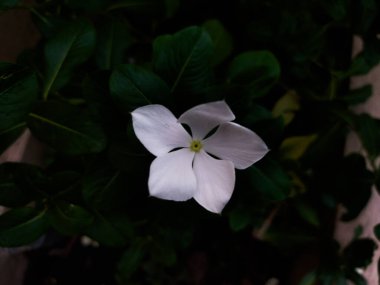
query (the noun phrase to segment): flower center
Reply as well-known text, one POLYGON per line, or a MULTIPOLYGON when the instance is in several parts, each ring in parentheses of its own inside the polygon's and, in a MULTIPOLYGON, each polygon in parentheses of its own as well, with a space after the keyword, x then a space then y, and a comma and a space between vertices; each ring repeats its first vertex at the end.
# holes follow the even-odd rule
POLYGON ((199 152, 202 148, 203 147, 201 141, 197 140, 193 140, 190 145, 190 150, 194 152, 199 152))

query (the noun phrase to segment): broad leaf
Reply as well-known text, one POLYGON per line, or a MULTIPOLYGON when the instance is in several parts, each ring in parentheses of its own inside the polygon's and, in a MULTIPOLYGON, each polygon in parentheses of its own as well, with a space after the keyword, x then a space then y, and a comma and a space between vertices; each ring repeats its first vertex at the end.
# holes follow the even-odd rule
POLYGON ((359 239, 352 242, 344 249, 343 253, 345 260, 346 266, 351 269, 360 268, 364 268, 369 265, 372 261, 373 256, 374 252, 377 248, 376 244, 373 240, 369 239, 359 239))
POLYGON ((129 217, 122 213, 114 212, 116 213, 104 213, 96 212, 94 216, 95 220, 90 226, 85 229, 85 234, 99 242, 104 245, 109 246, 115 246, 119 247, 124 245, 129 242, 133 234, 133 224, 129 221, 129 217))
POLYGON ((285 172, 283 168, 274 160, 268 157, 259 162, 255 165, 250 168, 250 174, 251 184, 254 191, 259 191, 266 197, 271 200, 277 201, 282 200, 287 198, 290 192, 291 188, 291 181, 289 177, 285 172))
POLYGON ((177 11, 180 5, 180 0, 165 0, 166 10, 166 16, 168 17, 172 17, 177 11))
POLYGON ((275 56, 270 51, 249 51, 241 54, 234 58, 229 69, 229 78, 230 82, 246 86, 247 90, 252 97, 259 97, 265 95, 274 85, 279 80, 280 74, 280 66, 275 56))
POLYGON ((380 224, 377 224, 374 228, 373 230, 375 235, 378 240, 380 240, 380 224))
POLYGON ((317 135, 315 134, 311 134, 313 135, 299 136, 289 137, 284 140, 281 145, 280 148, 283 158, 293 160, 297 160, 301 158, 311 144, 317 139, 317 135))
POLYGON ((127 48, 133 43, 133 39, 129 32, 129 28, 125 20, 116 18, 112 18, 106 21, 102 21, 98 31, 96 50, 96 62, 99 68, 108 70, 113 68, 117 65, 126 61, 127 54, 126 53, 127 48))
POLYGON ((46 214, 46 210, 41 211, 28 207, 23 208, 16 208, 11 210, 0 216, 0 247, 12 247, 24 245, 31 243, 37 239, 44 234, 48 227, 47 217, 46 214))
POLYGON ((49 210, 49 218, 51 226, 61 233, 69 235, 77 234, 85 232, 86 227, 90 226, 94 219, 92 215, 86 210, 80 206, 70 203, 62 201, 57 201, 52 204, 49 210))
POLYGON ((99 125, 94 121, 88 113, 74 106, 60 102, 53 101, 46 102, 38 106, 33 112, 29 114, 28 125, 34 135, 42 141, 53 147, 57 151, 72 155, 85 153, 98 152, 102 151, 105 147, 106 143, 106 137, 99 125))
POLYGON ((272 111, 274 117, 282 117, 284 121, 285 125, 287 125, 291 123, 294 118, 295 114, 300 108, 300 102, 299 104, 300 99, 298 95, 294 90, 291 90, 285 93, 275 104, 272 111))
POLYGON ((153 65, 156 72, 166 80, 170 87, 172 92, 179 90, 183 90, 195 92, 201 91, 208 86, 210 78, 210 65, 213 53, 213 46, 212 41, 208 33, 201 28, 197 27, 190 27, 171 35, 166 35, 160 36, 153 42, 153 65))
POLYGON ((133 274, 138 268, 143 259, 146 254, 147 249, 146 248, 146 242, 143 240, 139 241, 135 241, 124 253, 118 265, 118 269, 117 276, 121 284, 128 284, 133 274))
POLYGON ((123 176, 120 171, 114 171, 110 169, 101 169, 85 176, 82 183, 82 192, 84 200, 88 205, 98 210, 105 209, 113 209, 117 208, 121 203, 125 203, 124 198, 121 194, 126 192, 125 189, 125 185, 123 182, 123 176))
POLYGON ((107 4, 110 1, 106 0, 98 0, 84 1, 70 0, 66 0, 67 5, 71 8, 74 9, 89 11, 93 12, 95 11, 99 11, 106 8, 107 4))
POLYGON ((110 86, 111 96, 121 109, 125 111, 126 113, 133 110, 138 107, 149 104, 158 103, 165 103, 170 91, 165 82, 153 73, 135 65, 127 64, 125 65, 120 65, 112 74, 110 80, 110 86))
POLYGON ((106 9, 109 11, 121 9, 128 10, 135 12, 155 12, 159 6, 160 2, 161 1, 149 0, 118 0, 116 1, 112 1, 113 3, 106 9))
POLYGON ((353 117, 356 130, 359 136, 364 147, 368 153, 370 159, 375 159, 380 153, 380 132, 376 130, 380 129, 380 120, 372 117, 366 114, 362 114, 353 117))
POLYGON ((32 165, 20 163, 4 163, 0 165, 0 205, 10 207, 18 207, 23 206, 30 202, 33 196, 35 195, 36 185, 42 176, 41 171, 38 167, 32 165))
POLYGON ((224 27, 220 21, 214 19, 207 21, 203 24, 204 29, 208 32, 213 42, 214 48, 214 54, 211 62, 215 65, 219 64, 225 60, 230 54, 233 48, 233 42, 232 37, 224 27))
POLYGON ((2 153, 12 144, 13 144, 22 133, 25 129, 26 125, 26 123, 20 123, 6 130, 0 132, 0 153, 2 153))
POLYGON ((352 61, 351 65, 347 70, 342 72, 338 72, 337 75, 342 79, 350 77, 350 76, 367 74, 370 70, 380 62, 380 41, 376 38, 372 39, 366 41, 363 49, 352 61))
POLYGON ((374 176, 366 167, 366 163, 364 157, 358 154, 351 154, 343 159, 338 169, 331 175, 334 179, 332 185, 332 193, 334 190, 337 199, 347 210, 342 217, 342 220, 351 220, 355 218, 359 215, 370 199, 372 186, 374 181, 374 176))
POLYGON ((12 8, 17 5, 20 1, 21 0, 0 0, 0 10, 4 10, 12 8))
POLYGON ((378 15, 379 4, 377 0, 365 0, 358 2, 354 1, 352 6, 353 14, 352 19, 353 17, 353 23, 354 33, 357 34, 361 34, 367 32, 368 28, 369 30, 371 26, 374 22, 377 23, 375 19, 379 16, 378 15))
POLYGON ((95 30, 88 22, 82 21, 76 21, 69 24, 56 34, 46 43, 45 50, 45 61, 46 65, 45 72, 45 76, 43 92, 43 98, 47 98, 50 92, 59 89, 68 83, 76 67, 86 61, 91 55, 95 45, 95 30))
POLYGON ((239 231, 245 228, 252 223, 252 218, 248 209, 243 207, 234 207, 229 214, 229 224, 232 231, 239 231))
POLYGON ((368 98, 372 95, 373 91, 372 85, 365 85, 365 86, 355 89, 350 90, 349 92, 340 98, 340 99, 350 105, 353 105, 365 102, 368 98))
POLYGON ((4 63, 0 63, 0 153, 14 141, 21 133, 26 126, 25 121, 27 115, 30 111, 38 96, 39 88, 37 78, 35 74, 29 71, 24 67, 12 64, 4 63))

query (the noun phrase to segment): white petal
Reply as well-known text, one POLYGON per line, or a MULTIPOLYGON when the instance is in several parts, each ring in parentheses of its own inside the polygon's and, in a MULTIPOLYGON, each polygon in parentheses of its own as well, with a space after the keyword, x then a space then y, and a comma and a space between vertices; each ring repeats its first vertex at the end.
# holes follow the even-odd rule
POLYGON ((172 150, 179 147, 188 147, 191 141, 191 137, 170 111, 162 105, 149 105, 138 108, 132 112, 133 126, 136 135, 143 145, 153 154, 157 156, 167 153, 172 150))
POLYGON ((204 150, 222 159, 232 161, 237 169, 245 169, 265 156, 268 151, 268 148, 262 139, 255 133, 249 129, 235 123, 230 122, 221 125, 213 135, 203 141, 204 150))
POLYGON ((193 159, 195 153, 186 148, 177 150, 156 158, 151 164, 148 184, 150 195, 162 199, 178 201, 184 201, 193 197, 196 189, 196 180, 194 172, 192 168, 193 159))
POLYGON ((179 122, 189 125, 192 131, 192 135, 194 139, 203 139, 212 129, 221 124, 227 122, 231 121, 235 119, 235 117, 231 110, 225 101, 217 101, 196 106, 190 109, 184 113, 179 117, 179 122))
POLYGON ((234 189, 235 181, 235 170, 232 162, 228 161, 214 159, 209 155, 203 151, 201 151, 195 155, 194 164, 194 170, 197 181, 197 189, 194 198, 198 203, 208 210, 215 213, 220 213, 226 204, 230 199, 234 189))

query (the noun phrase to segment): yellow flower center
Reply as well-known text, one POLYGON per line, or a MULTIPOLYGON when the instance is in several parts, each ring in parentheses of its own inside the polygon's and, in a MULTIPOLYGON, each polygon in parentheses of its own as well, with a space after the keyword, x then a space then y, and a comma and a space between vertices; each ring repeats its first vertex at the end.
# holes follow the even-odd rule
POLYGON ((194 152, 199 152, 202 148, 203 147, 201 141, 197 140, 193 140, 190 145, 190 150, 194 152))

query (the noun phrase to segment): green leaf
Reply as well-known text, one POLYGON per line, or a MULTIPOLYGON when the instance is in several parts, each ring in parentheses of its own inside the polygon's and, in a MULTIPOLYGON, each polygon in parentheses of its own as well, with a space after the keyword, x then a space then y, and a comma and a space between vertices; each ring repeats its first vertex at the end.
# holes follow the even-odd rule
POLYGON ((284 125, 284 121, 282 117, 274 118, 271 112, 263 107, 259 105, 254 104, 250 109, 252 111, 247 114, 243 121, 245 126, 248 127, 258 133, 261 138, 265 141, 270 148, 277 145, 283 138, 284 125))
POLYGON ((376 21, 376 17, 378 16, 378 11, 379 5, 377 1, 375 0, 365 0, 358 2, 354 1, 352 7, 353 13, 352 17, 353 19, 353 23, 354 33, 357 34, 361 34, 366 33, 368 29, 370 29, 371 25, 376 21))
POLYGON ((0 166, 0 205, 8 207, 20 207, 25 205, 30 202, 33 196, 35 184, 41 176, 41 172, 39 168, 35 166, 27 164, 19 163, 2 163, 0 166))
POLYGON ((117 273, 117 277, 122 284, 129 284, 129 280, 138 268, 143 259, 146 254, 146 241, 142 240, 138 240, 133 243, 124 253, 118 265, 117 273))
POLYGON ((373 91, 372 85, 366 85, 359 88, 350 90, 345 96, 340 98, 343 101, 350 105, 354 105, 365 102, 368 98, 372 95, 373 91))
POLYGON ((63 234, 71 235, 83 233, 85 231, 86 227, 90 226, 94 219, 94 217, 86 210, 80 206, 70 203, 62 201, 54 202, 49 210, 49 217, 51 226, 59 232, 63 234))
POLYGON ((48 225, 46 217, 46 210, 41 211, 28 207, 23 208, 16 208, 11 210, 0 216, 0 247, 12 247, 24 245, 31 243, 38 239, 42 235, 47 231, 48 225))
POLYGON ((281 154, 284 159, 297 160, 301 158, 312 143, 316 140, 317 136, 316 134, 311 134, 313 135, 288 137, 289 138, 284 139, 280 147, 281 154))
MULTIPOLYGON (((368 284, 366 279, 365 279, 361 273, 358 273, 357 268, 353 269, 347 274, 346 275, 348 280, 352 281, 352 284, 359 285, 366 285, 368 284)), ((350 283, 351 285, 351 282, 350 283)))
POLYGON ((12 8, 17 5, 20 1, 21 0, 0 0, 0 10, 4 10, 12 8))
POLYGON ((78 199, 75 197, 80 197, 79 193, 79 185, 81 177, 81 174, 75 171, 71 170, 63 170, 49 175, 43 184, 39 186, 40 190, 42 191, 50 197, 52 196, 62 198, 67 198, 78 199))
POLYGON ((339 202, 343 204, 347 211, 342 217, 342 220, 351 220, 357 217, 369 201, 371 195, 371 191, 374 179, 373 173, 366 169, 366 163, 364 157, 358 154, 352 154, 345 157, 332 176, 334 182, 331 186, 332 190, 339 202))
POLYGON ((336 21, 340 21, 344 19, 347 15, 348 11, 348 1, 346 0, 336 0, 334 1, 322 1, 321 3, 327 13, 336 21))
POLYGON ((278 162, 269 157, 267 157, 256 164, 249 169, 250 175, 251 184, 253 189, 262 193, 266 197, 271 200, 276 201, 283 200, 287 198, 290 192, 291 188, 291 180, 284 170, 278 162))
POLYGON ((157 75, 139 66, 128 64, 120 65, 112 74, 110 80, 110 89, 112 97, 119 107, 127 113, 128 112, 133 110, 138 107, 149 104, 156 103, 164 103, 170 92, 168 87, 165 82, 160 79, 157 75))
POLYGON ((125 244, 130 241, 133 235, 133 225, 130 221, 128 216, 124 213, 114 212, 105 213, 95 212, 94 218, 96 218, 91 225, 85 229, 85 234, 102 244, 108 246, 118 247, 127 245, 125 244))
POLYGON ((206 21, 203 25, 203 28, 208 32, 213 42, 214 48, 214 54, 212 60, 213 65, 217 65, 224 61, 228 57, 232 51, 233 47, 233 42, 232 37, 228 31, 224 27, 220 21, 215 19, 206 21))
POLYGON ((251 215, 248 209, 244 207, 237 207, 233 209, 232 209, 229 215, 229 224, 232 231, 239 231, 245 228, 252 223, 252 219, 251 215))
POLYGON ((353 59, 351 64, 347 71, 339 72, 337 74, 341 80, 355 75, 362 75, 366 74, 375 66, 380 62, 380 40, 376 39, 369 39, 365 41, 363 50, 353 59))
POLYGON ((380 240, 380 224, 377 224, 374 228, 374 233, 377 239, 380 240))
POLYGON ((45 47, 45 60, 46 64, 44 85, 43 92, 43 98, 46 99, 51 91, 54 91, 62 87, 67 84, 77 66, 83 63, 90 57, 95 46, 95 30, 87 21, 75 21, 70 23, 62 30, 49 39, 45 47))
POLYGON ((310 205, 306 203, 301 201, 301 202, 295 204, 295 205, 300 217, 306 221, 309 224, 313 226, 318 227, 320 226, 320 221, 317 213, 315 208, 310 205))
POLYGON ((2 153, 12 144, 16 141, 25 129, 26 125, 26 123, 21 123, 1 132, 0 133, 0 153, 2 153))
POLYGON ((115 10, 119 9, 130 10, 134 12, 138 11, 142 11, 146 12, 152 10, 154 11, 158 9, 157 8, 158 4, 160 4, 160 1, 150 0, 120 0, 116 1, 112 1, 115 2, 111 4, 107 9, 109 11, 115 10))
POLYGON ((82 10, 94 12, 95 11, 99 11, 106 8, 108 0, 100 0, 82 1, 70 0, 66 0, 65 4, 69 7, 73 9, 77 9, 82 10))
POLYGON ((151 255, 153 260, 156 264, 160 264, 166 267, 171 267, 175 264, 177 260, 177 256, 175 248, 171 242, 166 240, 166 242, 159 242, 151 243, 150 245, 149 252, 151 252, 151 255))
POLYGON ((0 154, 18 137, 25 128, 26 124, 25 123, 27 116, 38 97, 39 89, 38 83, 36 75, 24 67, 18 65, 6 63, 0 63, 0 154))
POLYGON ((127 54, 126 53, 127 48, 133 43, 133 39, 129 32, 129 28, 127 23, 122 19, 114 18, 104 21, 102 21, 98 31, 96 50, 96 62, 99 68, 108 70, 113 68, 119 64, 125 62, 127 54))
POLYGON ((284 121, 285 126, 286 125, 290 124, 293 120, 295 116, 295 114, 300 108, 300 102, 299 104, 300 99, 298 95, 294 90, 289 90, 291 91, 286 92, 275 104, 272 111, 274 117, 282 117, 284 121))
POLYGON ((50 101, 39 105, 33 112, 29 114, 28 125, 34 135, 42 141, 53 147, 57 151, 72 155, 87 153, 98 152, 102 151, 106 145, 106 137, 99 125, 91 118, 89 114, 75 106, 55 101, 50 101))
POLYGON ((212 41, 208 33, 200 27, 189 27, 171 35, 165 35, 157 37, 153 44, 153 63, 154 69, 158 74, 164 78, 171 88, 171 92, 182 90, 194 92, 200 92, 209 85, 210 75, 210 65, 213 53, 213 46, 212 41))
POLYGON ((380 127, 380 120, 372 117, 367 114, 363 114, 359 115, 353 115, 354 122, 355 126, 355 130, 356 130, 359 136, 364 147, 369 155, 370 159, 374 159, 380 155, 380 132, 378 131, 380 127))
POLYGON ((234 58, 229 69, 229 78, 230 82, 246 86, 247 89, 252 98, 263 96, 270 90, 279 79, 280 75, 280 66, 275 56, 270 51, 250 51, 241 54, 234 58))
POLYGON ((174 16, 178 9, 180 5, 180 0, 165 0, 166 10, 166 15, 167 17, 171 17, 174 16))
POLYGON ((316 283, 317 279, 317 273, 314 271, 310 271, 310 272, 304 275, 299 284, 300 285, 312 285, 316 283))
POLYGON ((124 202, 124 197, 120 197, 119 193, 125 193, 124 184, 123 185, 122 175, 120 171, 116 171, 109 169, 102 169, 86 175, 83 179, 82 184, 82 192, 84 201, 90 206, 98 210, 103 209, 107 209, 109 210, 117 208, 119 204, 124 202))
POLYGON ((374 252, 377 248, 376 244, 373 240, 369 239, 357 239, 352 242, 344 249, 343 254, 345 260, 344 261, 347 267, 352 269, 359 268, 363 268, 369 265, 372 261, 373 256, 374 252))

